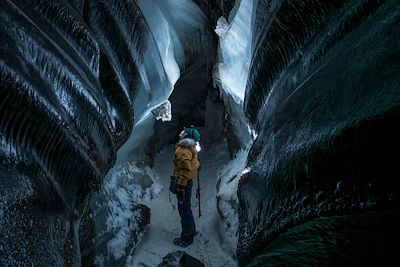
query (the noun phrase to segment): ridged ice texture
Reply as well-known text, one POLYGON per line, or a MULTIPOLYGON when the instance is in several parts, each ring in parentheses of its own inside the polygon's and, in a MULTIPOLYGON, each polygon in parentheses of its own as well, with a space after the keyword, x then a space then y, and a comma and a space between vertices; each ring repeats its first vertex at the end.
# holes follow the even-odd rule
POLYGON ((130 135, 133 123, 133 101, 143 55, 146 46, 148 29, 136 4, 130 1, 73 1, 71 7, 67 1, 49 0, 43 1, 5 0, 0 3, 0 199, 0 266, 49 265, 79 265, 79 239, 78 234, 79 218, 85 210, 87 198, 101 183, 104 176, 115 161, 117 150, 130 135))
MULTIPOLYGON (((254 256, 259 255, 252 266, 290 266, 291 258, 306 252, 309 257, 301 257, 300 266, 314 265, 319 256, 298 243, 291 243, 289 238, 315 242, 315 247, 325 246, 337 260, 337 266, 357 262, 394 257, 390 252, 384 252, 391 242, 399 238, 398 230, 391 228, 393 235, 380 236, 374 248, 362 245, 373 243, 373 237, 367 232, 394 226, 378 214, 384 210, 394 211, 398 217, 399 203, 399 171, 397 167, 399 146, 400 96, 400 26, 399 21, 400 7, 396 1, 361 0, 347 1, 266 1, 258 1, 253 29, 253 53, 245 100, 245 109, 251 121, 257 130, 258 136, 250 151, 247 166, 250 171, 242 177, 239 186, 239 229, 238 258, 242 265, 249 263, 254 256), (293 227, 322 216, 349 215, 376 211, 377 219, 366 216, 365 223, 357 234, 358 238, 347 238, 345 234, 357 229, 354 222, 341 224, 341 220, 320 221, 309 229, 303 228, 300 236, 291 236, 282 243, 273 242, 283 233, 293 227), (333 232, 342 228, 339 239, 333 232), (333 225, 324 225, 328 221, 333 225), (308 236, 316 238, 311 241, 308 236)), ((326 266, 333 263, 321 257, 319 264, 326 266)), ((300 232, 292 231, 293 235, 300 232)))
POLYGON ((311 67, 325 55, 336 42, 344 38, 347 34, 355 29, 361 23, 379 6, 386 1, 372 0, 344 1, 313 0, 303 1, 295 4, 291 1, 273 0, 271 1, 259 1, 256 13, 255 25, 253 62, 249 71, 253 74, 249 78, 246 94, 246 109, 252 122, 256 122, 260 111, 268 104, 268 97, 281 76, 293 66, 297 68, 293 83, 297 85, 306 80, 312 71, 311 67))
MULTIPOLYGON (((149 29, 146 50, 143 56, 143 63, 139 68, 140 78, 137 87, 137 92, 134 103, 135 117, 134 133, 125 144, 118 152, 118 162, 129 161, 136 157, 144 154, 143 149, 148 149, 147 144, 154 131, 154 119, 151 111, 167 99, 171 94, 177 81, 180 76, 180 69, 188 68, 192 69, 194 64, 201 64, 205 59, 204 55, 209 52, 204 50, 207 44, 201 37, 195 37, 197 34, 201 36, 201 28, 203 20, 203 13, 192 0, 136 0, 137 3, 144 17, 149 29)), ((175 112, 181 108, 175 102, 175 112)), ((185 105, 190 105, 191 102, 185 101, 185 105)))
MULTIPOLYGON (((88 1, 83 9, 83 17, 91 30, 94 34, 101 48, 100 63, 100 80, 107 96, 111 99, 112 105, 111 112, 117 120, 112 122, 122 136, 120 146, 126 139, 126 134, 132 130, 133 124, 133 109, 135 109, 135 116, 139 116, 142 110, 134 106, 134 100, 140 92, 138 92, 137 88, 144 76, 148 75, 144 66, 149 63, 143 61, 144 54, 147 49, 148 35, 149 29, 141 11, 135 1, 88 1)), ((159 70, 159 66, 153 65, 155 70, 159 70)), ((164 77, 165 73, 161 71, 164 77)), ((142 101, 146 102, 147 98, 142 101)))

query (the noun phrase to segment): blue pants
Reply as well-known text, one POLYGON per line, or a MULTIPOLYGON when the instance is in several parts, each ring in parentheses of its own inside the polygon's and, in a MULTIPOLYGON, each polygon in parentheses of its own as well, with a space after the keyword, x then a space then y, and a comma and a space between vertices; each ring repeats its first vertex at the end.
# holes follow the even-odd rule
POLYGON ((179 214, 181 218, 181 227, 182 225, 181 239, 192 239, 196 230, 195 224, 191 208, 191 195, 193 184, 192 180, 187 183, 187 185, 185 188, 185 195, 183 200, 178 199, 178 208, 179 214))

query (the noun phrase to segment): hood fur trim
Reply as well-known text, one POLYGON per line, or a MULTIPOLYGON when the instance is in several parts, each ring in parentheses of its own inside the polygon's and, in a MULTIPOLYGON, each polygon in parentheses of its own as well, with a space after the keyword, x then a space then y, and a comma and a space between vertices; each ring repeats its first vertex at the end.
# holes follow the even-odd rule
POLYGON ((180 140, 178 144, 180 146, 185 147, 196 146, 196 141, 192 139, 188 138, 183 138, 185 139, 180 140))

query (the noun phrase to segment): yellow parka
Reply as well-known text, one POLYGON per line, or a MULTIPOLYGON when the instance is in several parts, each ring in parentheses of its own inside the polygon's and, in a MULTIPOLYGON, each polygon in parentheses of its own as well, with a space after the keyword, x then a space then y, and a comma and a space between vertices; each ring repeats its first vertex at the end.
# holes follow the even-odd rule
POLYGON ((196 175, 200 164, 197 157, 196 144, 194 140, 187 138, 180 140, 176 146, 173 160, 174 166, 174 175, 178 180, 178 185, 186 186, 187 182, 193 179, 196 175))

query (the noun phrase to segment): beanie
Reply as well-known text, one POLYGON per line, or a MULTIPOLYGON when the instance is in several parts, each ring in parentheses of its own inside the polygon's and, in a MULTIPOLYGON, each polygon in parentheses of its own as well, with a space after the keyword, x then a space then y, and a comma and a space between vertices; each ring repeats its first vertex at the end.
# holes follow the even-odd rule
POLYGON ((187 135, 184 137, 189 138, 190 138, 196 141, 197 142, 201 141, 200 140, 200 133, 197 129, 193 127, 187 128, 185 126, 184 130, 187 135))

